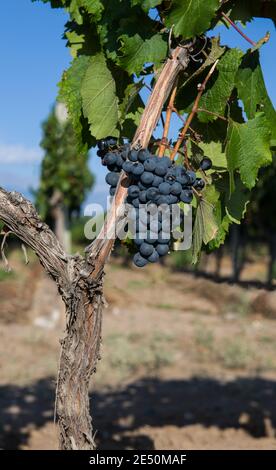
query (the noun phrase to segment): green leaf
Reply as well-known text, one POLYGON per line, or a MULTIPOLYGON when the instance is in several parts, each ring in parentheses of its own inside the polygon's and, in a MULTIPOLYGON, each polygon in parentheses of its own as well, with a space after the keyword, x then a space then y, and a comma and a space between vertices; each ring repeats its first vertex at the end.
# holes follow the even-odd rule
POLYGON ((209 157, 212 161, 213 167, 212 165, 212 170, 217 172, 218 171, 226 171, 227 167, 227 162, 226 155, 222 148, 222 144, 223 143, 219 142, 212 141, 208 143, 202 142, 200 143, 200 147, 203 151, 204 155, 209 157))
POLYGON ((265 114, 272 133, 272 138, 275 142, 276 146, 276 112, 267 93, 259 60, 259 51, 255 50, 254 52, 248 51, 245 55, 237 72, 236 77, 236 84, 239 98, 243 101, 244 109, 249 120, 250 119, 254 118, 257 111, 263 111, 265 114))
POLYGON ((224 5, 227 10, 231 9, 230 18, 235 21, 240 21, 244 23, 250 21, 255 17, 262 17, 267 18, 276 19, 276 4, 275 0, 253 0, 232 0, 224 5))
POLYGON ((102 12, 104 8, 104 6, 101 0, 81 0, 81 5, 86 9, 89 14, 93 15, 93 21, 98 21, 101 17, 102 12))
POLYGON ((246 212, 246 208, 249 201, 250 192, 244 185, 240 179, 236 177, 235 180, 235 187, 234 191, 230 195, 228 190, 229 188, 229 184, 226 185, 227 190, 225 200, 225 209, 230 221, 239 224, 241 220, 244 216, 246 212))
POLYGON ((144 106, 143 102, 139 94, 140 91, 143 87, 143 81, 129 84, 125 90, 125 94, 123 99, 119 106, 119 120, 121 128, 121 132, 122 136, 131 140, 133 136, 140 121, 144 106))
POLYGON ((131 0, 131 5, 133 6, 140 5, 144 11, 148 11, 153 8, 162 3, 163 0, 131 0))
POLYGON ((166 25, 170 27, 174 25, 173 30, 174 36, 181 36, 185 39, 201 34, 209 28, 218 8, 220 7, 220 0, 173 0, 171 9, 168 14, 166 22, 166 25))
MULTIPOLYGON (((227 101, 230 97, 235 84, 235 78, 243 53, 238 49, 234 48, 227 51, 220 60, 213 75, 209 81, 207 90, 203 95, 200 101, 199 107, 224 116, 227 101)), ((199 112, 198 115, 199 120, 203 122, 211 121, 217 119, 215 116, 203 112, 199 112)))
POLYGON ((196 69, 196 71, 190 75, 185 80, 179 89, 184 87, 195 78, 201 74, 205 69, 213 64, 216 60, 220 58, 223 53, 225 52, 225 47, 221 47, 220 44, 220 38, 218 37, 212 37, 214 38, 210 38, 210 44, 211 46, 210 51, 206 59, 200 67, 196 69))
POLYGON ((80 56, 73 60, 70 67, 64 72, 61 82, 59 84, 59 94, 58 99, 62 102, 66 104, 77 139, 79 143, 79 148, 83 145, 82 138, 83 127, 82 118, 82 113, 81 94, 80 90, 82 81, 89 64, 90 60, 89 56, 80 56))
POLYGON ((270 130, 266 119, 263 113, 259 113, 255 118, 246 122, 241 124, 230 120, 227 137, 226 153, 229 171, 233 174, 234 170, 239 170, 242 182, 244 183, 247 188, 251 189, 255 184, 259 169, 272 161, 272 155, 269 147, 270 139, 270 130))
POLYGON ((91 58, 82 83, 81 90, 84 116, 88 119, 90 126, 90 133, 97 139, 105 138, 107 135, 118 136, 118 130, 116 129, 118 122, 118 99, 116 95, 116 89, 115 82, 111 73, 107 66, 105 58, 103 54, 98 54, 91 58))
POLYGON ((196 211, 196 216, 193 231, 193 257, 192 262, 196 263, 203 244, 208 244, 211 240, 215 238, 218 230, 218 226, 217 219, 215 213, 216 207, 218 203, 219 199, 219 194, 216 190, 214 186, 207 186, 203 193, 203 197, 198 200, 198 205, 196 211))
POLYGON ((165 42, 160 34, 155 34, 149 39, 144 39, 138 34, 133 35, 135 36, 130 37, 126 35, 121 36, 122 45, 119 51, 123 54, 119 59, 120 66, 130 74, 135 73, 139 75, 145 63, 149 63, 153 62, 157 68, 166 56, 167 52, 167 43, 165 42))

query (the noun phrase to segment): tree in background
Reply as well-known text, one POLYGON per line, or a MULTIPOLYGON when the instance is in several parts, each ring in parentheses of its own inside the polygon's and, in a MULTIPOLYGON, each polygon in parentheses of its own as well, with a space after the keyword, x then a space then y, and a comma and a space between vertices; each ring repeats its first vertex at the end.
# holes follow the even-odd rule
POLYGON ((89 155, 87 150, 79 150, 73 128, 70 120, 67 115, 66 108, 62 103, 57 103, 55 107, 50 113, 47 119, 43 124, 43 137, 41 143, 44 153, 41 169, 40 185, 36 195, 36 205, 42 217, 54 230, 57 237, 67 252, 71 251, 70 223, 74 215, 79 215, 81 205, 84 201, 88 191, 91 189, 94 183, 94 178, 88 167, 88 163, 89 155))

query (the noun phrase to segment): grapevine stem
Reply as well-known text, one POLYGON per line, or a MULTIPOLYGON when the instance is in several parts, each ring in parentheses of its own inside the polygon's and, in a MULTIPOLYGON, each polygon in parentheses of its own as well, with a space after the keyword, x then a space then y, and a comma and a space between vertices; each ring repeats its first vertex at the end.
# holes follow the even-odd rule
POLYGON ((199 104, 199 102, 208 82, 214 71, 218 62, 218 60, 216 60, 216 61, 213 65, 205 78, 203 83, 198 86, 199 90, 196 98, 191 112, 188 117, 182 130, 179 136, 173 151, 170 157, 172 161, 173 160, 179 149, 184 139, 192 121, 194 117, 198 110, 199 104))
POLYGON ((255 42, 252 40, 246 35, 245 35, 239 27, 223 12, 221 12, 221 14, 226 21, 239 33, 242 37, 254 47, 256 46, 256 42, 255 42))
POLYGON ((171 118, 174 107, 174 101, 176 96, 177 88, 177 84, 178 80, 177 79, 173 88, 169 102, 166 113, 166 118, 161 143, 159 149, 158 156, 160 157, 164 156, 164 155, 168 141, 168 135, 170 126, 171 118))
POLYGON ((207 110, 203 108, 198 108, 197 112, 204 112, 211 115, 215 116, 220 119, 226 121, 228 121, 228 119, 221 115, 217 113, 207 110))

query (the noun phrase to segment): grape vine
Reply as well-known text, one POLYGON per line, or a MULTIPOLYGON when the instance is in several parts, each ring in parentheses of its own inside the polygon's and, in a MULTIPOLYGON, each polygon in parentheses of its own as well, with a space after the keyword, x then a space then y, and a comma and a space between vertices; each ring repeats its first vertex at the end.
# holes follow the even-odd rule
MULTIPOLYGON (((257 181, 260 168, 270 164, 276 143, 276 114, 266 90, 259 58, 261 48, 265 47, 269 37, 252 39, 235 24, 239 20, 245 23, 254 17, 263 16, 276 19, 276 2, 256 1, 252 5, 245 0, 211 1, 199 0, 196 7, 185 0, 158 1, 130 0, 116 0, 112 2, 105 0, 55 0, 50 2, 52 6, 65 8, 70 17, 65 29, 65 36, 73 58, 71 66, 64 73, 60 85, 60 98, 66 102, 80 147, 93 147, 102 139, 113 136, 110 151, 104 156, 104 149, 100 147, 103 164, 112 172, 106 176, 111 195, 115 195, 117 186, 120 182, 119 173, 123 170, 134 179, 139 176, 139 193, 130 203, 135 206, 138 202, 147 201, 144 190, 151 194, 160 186, 150 186, 154 170, 145 170, 143 161, 131 162, 126 150, 115 153, 117 142, 132 141, 144 109, 144 95, 140 91, 153 85, 164 61, 171 56, 174 47, 187 47, 189 62, 184 73, 178 74, 171 96, 160 112, 167 112, 161 142, 154 133, 150 144, 154 146, 154 155, 172 157, 176 165, 181 164, 184 172, 194 168, 199 171, 208 171, 203 183, 199 180, 193 190, 194 198, 193 260, 197 260, 203 248, 214 249, 222 244, 232 223, 241 223, 251 191, 257 181), (236 35, 241 34, 250 47, 247 52, 220 44, 219 37, 207 37, 205 33, 220 22, 236 29, 236 35), (174 128, 168 138, 172 115, 177 116, 180 129, 174 128), (194 190, 201 192, 199 198, 194 190), (141 186, 146 179, 145 189, 141 186), (213 161, 212 169, 208 159, 213 161), (202 170, 198 168, 202 160, 202 170)), ((186 195, 185 202, 191 198, 191 188, 181 188, 186 195)), ((180 195, 170 194, 171 200, 180 200, 180 195)), ((165 175, 154 175, 164 179, 165 175)), ((128 201, 132 193, 133 187, 128 196, 128 201)), ((161 159, 158 167, 162 168, 161 159)))

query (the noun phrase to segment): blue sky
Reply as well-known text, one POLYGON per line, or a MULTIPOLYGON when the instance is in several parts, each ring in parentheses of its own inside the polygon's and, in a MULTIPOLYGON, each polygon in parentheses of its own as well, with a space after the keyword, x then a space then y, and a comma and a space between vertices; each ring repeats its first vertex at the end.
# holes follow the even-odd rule
MULTIPOLYGON (((57 94, 57 83, 60 79, 63 70, 69 65, 71 58, 62 38, 64 24, 68 18, 62 10, 52 10, 49 6, 39 2, 33 3, 29 0, 10 0, 2 2, 1 9, 0 50, 1 62, 1 71, 0 102, 1 106, 0 121, 0 185, 10 190, 14 189, 29 195, 28 188, 37 186, 39 174, 39 166, 42 154, 39 145, 41 137, 41 123, 47 116, 57 94)), ((252 39, 256 41, 265 35, 268 29, 271 33, 271 40, 261 50, 261 58, 267 89, 275 106, 276 100, 276 86, 275 82, 276 70, 275 52, 276 48, 276 36, 275 29, 271 21, 258 19, 247 25, 246 32, 252 39)), ((90 196, 88 200, 103 203, 107 194, 107 189, 104 181, 105 169, 100 166, 99 160, 92 152, 90 165, 97 177, 97 185, 90 196)), ((223 43, 242 48, 245 51, 249 44, 232 29, 228 31, 224 26, 219 28, 223 43)))

